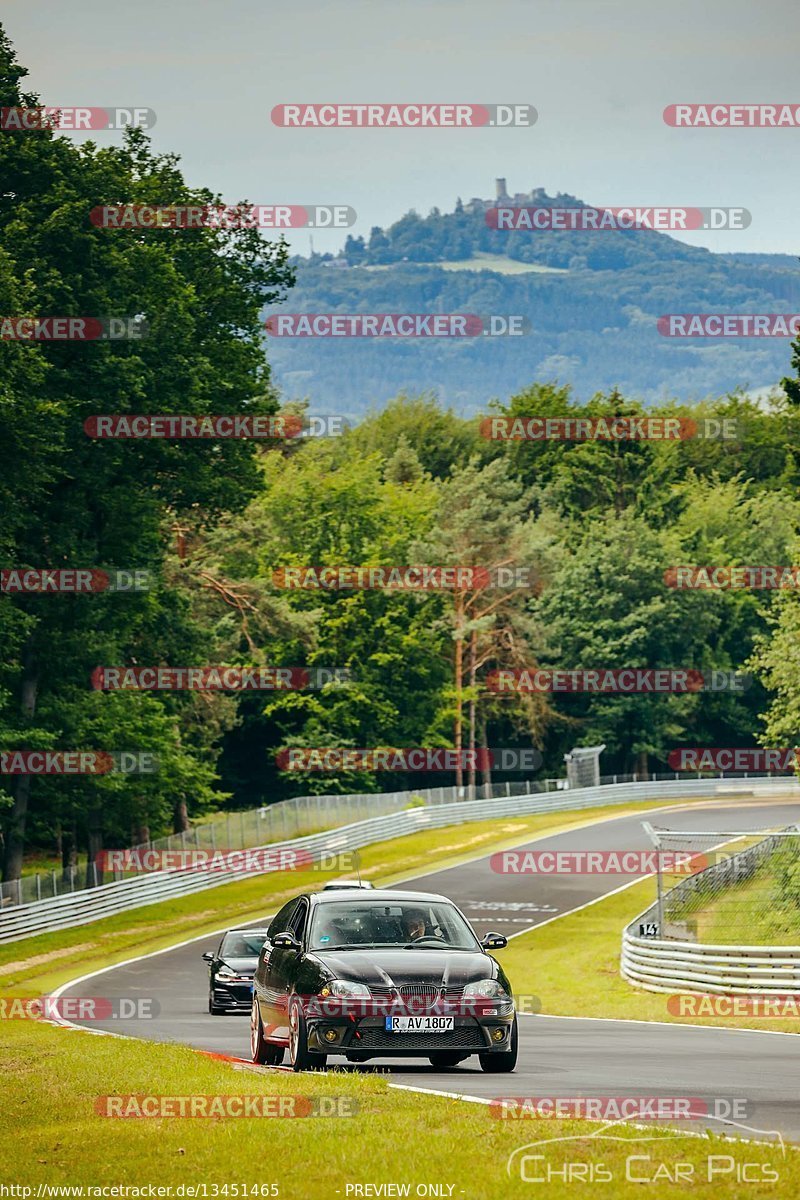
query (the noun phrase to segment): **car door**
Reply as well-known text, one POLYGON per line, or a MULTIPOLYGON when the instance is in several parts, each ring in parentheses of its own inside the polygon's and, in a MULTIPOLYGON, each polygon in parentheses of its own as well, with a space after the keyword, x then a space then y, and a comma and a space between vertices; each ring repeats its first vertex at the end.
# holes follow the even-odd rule
MULTIPOLYGON (((281 995, 276 991, 279 981, 274 969, 274 959, 276 955, 279 959, 282 952, 272 947, 272 939, 279 933, 289 928, 289 923, 298 903, 296 896, 280 910, 270 923, 254 981, 254 993, 258 1000, 263 1026, 268 1035, 278 1034, 277 1026, 279 1022, 279 1011, 278 1002, 281 995)), ((286 1011, 283 1005, 281 1011, 286 1011)))
MULTIPOLYGON (((269 984, 274 1006, 275 1036, 281 1038, 289 1036, 289 999, 296 981, 302 958, 302 952, 273 946, 270 951, 269 972, 269 984)), ((308 899, 301 896, 292 912, 285 927, 303 946, 309 907, 308 899)))

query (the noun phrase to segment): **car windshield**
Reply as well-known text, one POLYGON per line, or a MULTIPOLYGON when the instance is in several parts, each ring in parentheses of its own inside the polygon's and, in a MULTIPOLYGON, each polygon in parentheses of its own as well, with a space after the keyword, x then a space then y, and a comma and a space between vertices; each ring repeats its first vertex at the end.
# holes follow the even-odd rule
POLYGON ((439 901, 428 902, 422 901, 375 902, 350 900, 316 905, 309 937, 309 948, 317 950, 368 947, 451 949, 475 951, 480 945, 465 919, 453 905, 439 901))
POLYGON ((250 933, 238 931, 226 934, 220 951, 221 957, 253 957, 257 958, 265 941, 265 933, 250 933))

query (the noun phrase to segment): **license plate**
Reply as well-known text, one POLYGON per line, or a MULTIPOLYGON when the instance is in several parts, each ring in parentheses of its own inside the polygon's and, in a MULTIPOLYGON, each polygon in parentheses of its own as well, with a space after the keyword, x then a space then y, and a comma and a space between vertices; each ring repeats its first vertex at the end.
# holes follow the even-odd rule
POLYGON ((386 1016, 385 1021, 385 1028, 387 1032, 398 1033, 438 1033, 452 1031, 454 1027, 454 1016, 386 1016))

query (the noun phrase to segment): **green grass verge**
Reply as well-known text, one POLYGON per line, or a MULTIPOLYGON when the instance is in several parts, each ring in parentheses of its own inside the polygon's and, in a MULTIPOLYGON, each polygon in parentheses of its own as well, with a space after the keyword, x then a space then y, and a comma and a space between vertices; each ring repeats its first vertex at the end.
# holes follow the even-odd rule
MULTIPOLYGON (((40 1185, 206 1186, 206 1196, 237 1196, 236 1190, 214 1192, 212 1185, 278 1185, 279 1200, 348 1196, 347 1186, 382 1183, 409 1184, 412 1197, 418 1185, 443 1184, 441 1195, 478 1200, 531 1196, 531 1183, 506 1176, 506 1163, 511 1152, 539 1139, 580 1138, 532 1150, 546 1157, 528 1171, 599 1168, 613 1175, 614 1185, 601 1194, 617 1197, 642 1196, 642 1184, 626 1181, 626 1158, 646 1154, 650 1161, 631 1164, 630 1171, 661 1179, 679 1163, 691 1164, 696 1181, 691 1194, 699 1200, 737 1193, 731 1181, 732 1161, 751 1163, 750 1173, 777 1170, 779 1183, 746 1188, 749 1197, 796 1195, 800 1186, 800 1156, 789 1149, 784 1159, 775 1145, 747 1145, 619 1127, 611 1132, 627 1141, 594 1140, 597 1124, 573 1121, 499 1120, 488 1107, 392 1089, 383 1075, 334 1071, 322 1076, 266 1071, 255 1074, 198 1055, 185 1048, 97 1037, 32 1022, 11 1022, 10 1036, 4 1039, 0 1121, 6 1133, 0 1179, 35 1189, 40 1185), (99 1095, 196 1096, 342 1097, 360 1106, 355 1116, 323 1118, 107 1118, 95 1112, 99 1095), (716 1177, 709 1181, 709 1155, 716 1177)), ((557 1177, 546 1189, 547 1197, 575 1197, 575 1184, 557 1177)))
POLYGON ((705 942, 722 944, 735 943, 754 945, 800 945, 800 908, 780 895, 777 883, 767 864, 753 879, 726 889, 718 898, 708 901, 699 912, 694 913, 691 918, 696 924, 699 939, 705 942))
MULTIPOLYGON (((622 928, 655 900, 655 880, 647 879, 573 914, 567 914, 539 928, 513 938, 508 947, 495 955, 506 970, 517 993, 535 996, 541 1001, 541 1011, 552 1015, 602 1017, 686 1023, 685 1019, 671 1015, 667 1007, 668 994, 652 993, 634 988, 619 975, 622 928)), ((691 1018, 690 1023, 800 1033, 800 1021, 738 1017, 729 1019, 718 1017, 691 1018)))

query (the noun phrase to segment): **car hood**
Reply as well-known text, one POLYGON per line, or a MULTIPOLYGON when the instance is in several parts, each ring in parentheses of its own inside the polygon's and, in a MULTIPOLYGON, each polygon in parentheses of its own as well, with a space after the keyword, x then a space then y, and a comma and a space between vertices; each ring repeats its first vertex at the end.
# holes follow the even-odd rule
POLYGON ((312 956, 336 978, 361 982, 369 986, 387 987, 414 984, 429 984, 433 986, 460 987, 474 980, 496 977, 496 965, 490 957, 480 952, 430 949, 366 949, 362 951, 353 949, 345 951, 314 951, 312 956))
POLYGON ((226 957, 220 965, 225 966, 237 974, 253 974, 256 968, 258 961, 258 957, 226 957))

